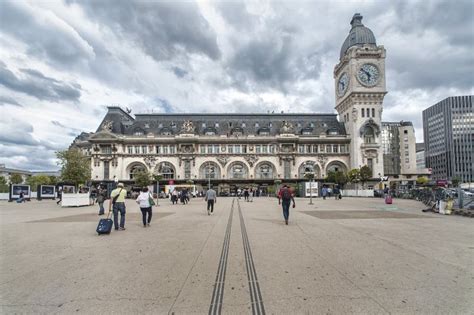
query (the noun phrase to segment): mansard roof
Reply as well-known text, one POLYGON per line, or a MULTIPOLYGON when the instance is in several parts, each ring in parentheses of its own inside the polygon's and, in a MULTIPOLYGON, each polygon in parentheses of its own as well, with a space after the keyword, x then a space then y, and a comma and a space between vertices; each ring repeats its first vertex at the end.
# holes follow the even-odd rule
POLYGON ((271 137, 282 133, 292 133, 301 135, 305 131, 304 135, 312 135, 331 134, 346 135, 344 123, 337 121, 337 114, 293 113, 172 113, 136 114, 134 118, 124 111, 114 107, 109 110, 97 131, 105 128, 115 134, 130 135, 176 135, 182 133, 182 129, 185 122, 191 122, 193 127, 193 133, 199 135, 205 135, 207 131, 213 130, 217 136, 230 135, 238 131, 244 135, 258 135, 263 131, 271 137), (285 131, 285 123, 290 126, 291 132, 282 132, 282 127, 285 131))

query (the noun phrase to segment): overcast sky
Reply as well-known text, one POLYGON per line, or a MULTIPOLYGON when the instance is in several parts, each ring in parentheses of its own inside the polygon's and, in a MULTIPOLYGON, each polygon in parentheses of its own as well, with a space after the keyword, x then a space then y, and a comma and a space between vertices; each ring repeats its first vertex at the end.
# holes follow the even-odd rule
POLYGON ((449 96, 474 94, 474 1, 256 1, 197 2, 111 1, 10 1, 0 0, 0 162, 10 167, 33 170, 57 169, 54 151, 66 148, 81 131, 95 131, 106 112, 106 105, 117 105, 131 108, 134 113, 163 112, 265 112, 269 111, 333 113, 335 104, 333 69, 339 58, 340 48, 350 29, 350 21, 354 13, 361 13, 364 17, 362 22, 374 32, 378 45, 384 45, 387 51, 386 65, 388 93, 384 102, 383 121, 413 121, 418 142, 422 142, 421 110, 449 96))

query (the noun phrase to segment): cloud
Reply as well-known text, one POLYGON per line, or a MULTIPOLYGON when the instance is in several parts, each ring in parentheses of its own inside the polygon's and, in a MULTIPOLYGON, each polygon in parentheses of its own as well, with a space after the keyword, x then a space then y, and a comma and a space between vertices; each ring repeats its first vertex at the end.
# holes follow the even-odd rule
POLYGON ((11 97, 5 96, 0 96, 0 106, 5 105, 12 105, 20 107, 22 107, 23 106, 16 101, 16 100, 11 97))
POLYGON ((94 58, 94 53, 93 49, 68 23, 51 12, 46 10, 39 10, 33 6, 21 1, 7 1, 0 2, 0 20, 2 21, 0 28, 2 32, 28 45, 28 53, 48 62, 59 63, 65 66, 70 66, 70 63, 82 62, 94 58))
POLYGON ((89 16, 113 31, 138 44, 152 57, 157 60, 172 59, 175 55, 184 53, 201 54, 213 60, 219 59, 221 55, 214 32, 200 13, 198 6, 192 2, 150 2, 121 0, 122 1, 77 1, 87 12, 89 16))
POLYGON ((78 102, 81 95, 81 86, 75 83, 64 83, 52 78, 44 76, 43 74, 36 70, 30 69, 21 69, 18 71, 22 74, 18 76, 8 69, 4 63, 0 61, 0 84, 12 90, 30 95, 42 100, 47 100, 55 102, 62 101, 64 100, 78 102))

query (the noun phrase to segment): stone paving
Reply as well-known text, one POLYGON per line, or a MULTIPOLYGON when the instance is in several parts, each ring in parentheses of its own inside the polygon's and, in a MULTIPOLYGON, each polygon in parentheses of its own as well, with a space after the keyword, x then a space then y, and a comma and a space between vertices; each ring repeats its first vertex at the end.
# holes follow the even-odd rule
POLYGON ((99 236, 95 232, 98 220, 96 207, 61 208, 52 201, 33 201, 23 204, 0 202, 0 313, 5 314, 103 313, 198 314, 424 314, 474 314, 474 221, 470 218, 421 212, 423 204, 409 200, 395 200, 393 205, 385 205, 382 199, 367 198, 315 199, 311 206, 308 199, 296 199, 297 207, 290 212, 290 224, 286 226, 275 198, 255 198, 253 203, 228 197, 219 199, 214 213, 208 217, 203 199, 194 199, 187 205, 172 205, 163 199, 155 209, 151 227, 143 229, 137 204, 127 199, 127 230, 99 236))

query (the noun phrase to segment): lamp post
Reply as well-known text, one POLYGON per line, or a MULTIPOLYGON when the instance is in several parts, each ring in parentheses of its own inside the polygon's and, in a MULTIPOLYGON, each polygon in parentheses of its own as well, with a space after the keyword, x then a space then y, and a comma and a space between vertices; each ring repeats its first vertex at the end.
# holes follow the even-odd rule
POLYGON ((208 163, 208 190, 211 189, 211 164, 209 160, 208 163))
POLYGON ((159 182, 162 177, 162 175, 163 174, 159 173, 155 175, 154 176, 154 177, 157 182, 157 199, 156 206, 159 206, 159 194, 160 196, 159 182))
POLYGON ((312 191, 313 185, 312 185, 314 177, 314 172, 306 172, 305 175, 306 178, 310 180, 310 200, 309 205, 313 205, 312 198, 312 191))

